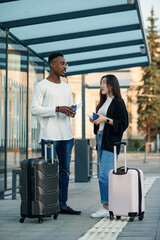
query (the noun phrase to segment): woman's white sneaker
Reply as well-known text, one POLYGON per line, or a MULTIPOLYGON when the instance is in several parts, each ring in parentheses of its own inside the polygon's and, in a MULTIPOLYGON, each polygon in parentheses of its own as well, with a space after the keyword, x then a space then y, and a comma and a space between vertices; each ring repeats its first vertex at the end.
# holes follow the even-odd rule
POLYGON ((91 214, 91 217, 94 218, 105 217, 109 216, 109 211, 107 210, 103 207, 102 207, 95 212, 96 213, 91 214))

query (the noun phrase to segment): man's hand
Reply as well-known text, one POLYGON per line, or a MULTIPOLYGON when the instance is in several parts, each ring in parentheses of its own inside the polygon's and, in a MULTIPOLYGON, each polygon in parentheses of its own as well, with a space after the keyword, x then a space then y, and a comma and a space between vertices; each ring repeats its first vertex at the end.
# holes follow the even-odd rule
POLYGON ((72 117, 74 118, 76 114, 76 110, 75 112, 73 108, 71 107, 75 106, 73 105, 70 107, 72 108, 74 115, 72 117))
MULTIPOLYGON (((63 106, 59 106, 59 112, 60 112, 67 115, 69 117, 74 117, 76 113, 75 112, 72 108, 73 107, 63 106)), ((57 106, 56 109, 57 111, 57 106)))

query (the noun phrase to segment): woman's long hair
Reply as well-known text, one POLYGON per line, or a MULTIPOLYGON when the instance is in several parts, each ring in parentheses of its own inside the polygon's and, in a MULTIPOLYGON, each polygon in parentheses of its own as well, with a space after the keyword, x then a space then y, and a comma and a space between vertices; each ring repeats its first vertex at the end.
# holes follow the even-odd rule
MULTIPOLYGON (((102 80, 106 79, 106 83, 108 87, 111 86, 112 88, 112 92, 114 97, 122 98, 121 95, 121 93, 119 83, 117 78, 116 77, 116 76, 109 74, 110 75, 106 75, 101 78, 100 83, 101 85, 102 80)), ((96 108, 96 114, 98 111, 104 103, 105 102, 107 98, 106 94, 103 95, 101 92, 101 89, 100 92, 100 100, 96 108)))

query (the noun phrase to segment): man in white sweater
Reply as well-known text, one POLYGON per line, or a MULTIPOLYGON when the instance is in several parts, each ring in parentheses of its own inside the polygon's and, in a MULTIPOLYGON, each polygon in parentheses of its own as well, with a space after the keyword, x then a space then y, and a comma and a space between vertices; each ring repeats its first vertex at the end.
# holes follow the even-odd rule
POLYGON ((31 106, 31 115, 39 117, 40 121, 41 128, 40 135, 40 140, 42 147, 42 156, 44 156, 44 141, 54 141, 54 149, 57 153, 59 161, 59 191, 60 213, 67 214, 79 214, 82 212, 74 210, 67 205, 69 180, 70 166, 71 154, 74 143, 74 139, 72 133, 70 118, 75 116, 75 113, 72 107, 73 105, 72 91, 70 85, 67 84, 60 80, 60 77, 65 75, 67 67, 66 61, 62 53, 55 52, 49 55, 48 60, 50 68, 50 73, 48 77, 37 83, 34 89, 31 106))

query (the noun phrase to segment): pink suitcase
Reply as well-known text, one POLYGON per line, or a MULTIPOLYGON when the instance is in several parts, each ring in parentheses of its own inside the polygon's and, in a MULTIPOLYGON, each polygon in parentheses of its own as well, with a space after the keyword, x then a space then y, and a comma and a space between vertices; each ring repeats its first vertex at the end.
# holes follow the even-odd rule
POLYGON ((141 222, 142 218, 143 220, 145 207, 144 198, 143 176, 143 172, 139 169, 133 168, 127 168, 126 149, 126 144, 125 142, 121 142, 119 143, 115 143, 114 148, 114 169, 109 172, 109 210, 110 220, 114 220, 114 214, 119 220, 122 216, 126 216, 130 217, 129 221, 133 221, 136 215, 141 222), (124 146, 124 150, 125 162, 124 167, 121 167, 117 169, 116 154, 116 148, 118 144, 123 144, 124 146))

